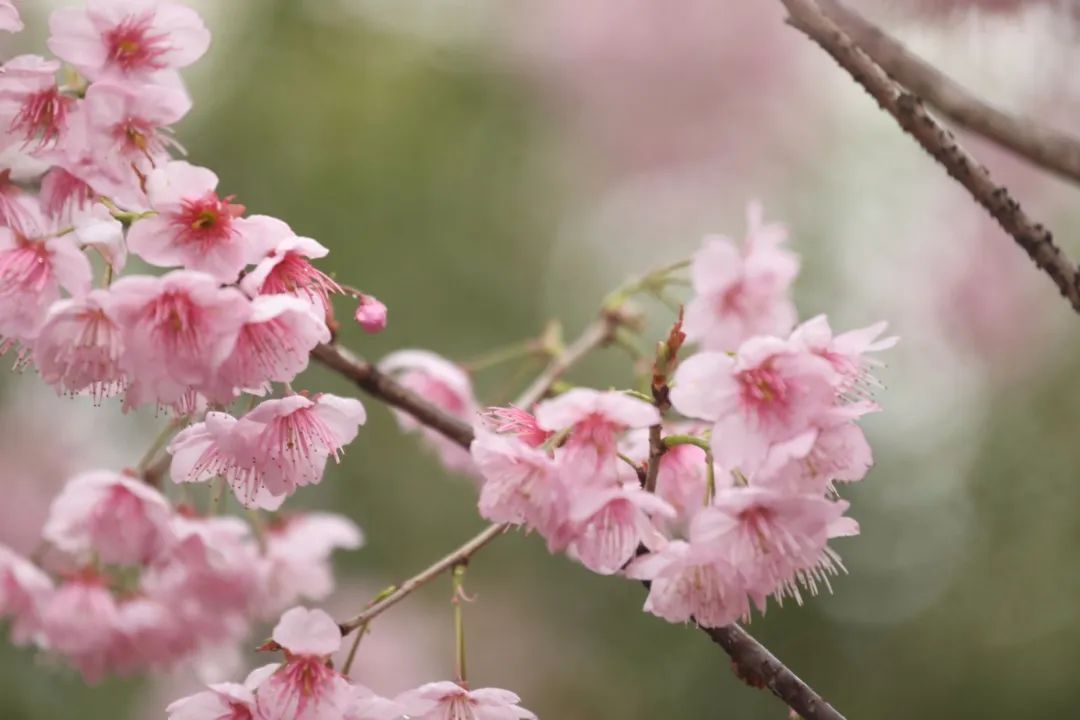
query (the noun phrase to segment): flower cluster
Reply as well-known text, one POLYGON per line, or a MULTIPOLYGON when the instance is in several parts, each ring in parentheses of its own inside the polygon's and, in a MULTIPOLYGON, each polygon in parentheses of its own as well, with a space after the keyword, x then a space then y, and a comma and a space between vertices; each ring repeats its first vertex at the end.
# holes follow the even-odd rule
POLYGON ((54 501, 42 534, 48 548, 37 564, 0 546, 0 616, 11 618, 13 642, 34 645, 48 654, 68 661, 93 683, 107 674, 125 674, 168 666, 201 653, 231 653, 234 645, 246 636, 253 621, 270 618, 300 599, 321 600, 333 589, 329 560, 335 548, 354 549, 362 543, 359 529, 344 517, 319 513, 282 516, 269 526, 258 543, 248 524, 234 517, 199 516, 187 506, 175 509, 161 493, 128 474, 94 470, 72 478, 54 501))
POLYGON ((252 672, 243 684, 225 683, 211 685, 207 690, 175 701, 168 708, 169 720, 220 720, 224 718, 268 720, 428 720, 462 719, 481 720, 535 720, 537 716, 518 705, 519 697, 509 691, 492 688, 472 690, 450 681, 429 683, 403 693, 392 699, 381 697, 363 685, 351 681, 333 668, 329 658, 340 649, 342 638, 339 626, 323 611, 294 607, 283 614, 266 649, 284 652, 284 662, 265 666, 252 672))
POLYGON ((844 514, 849 504, 835 496, 835 483, 862 480, 872 463, 871 450, 856 420, 878 408, 868 397, 875 383, 867 354, 891 346, 896 339, 879 339, 885 324, 834 336, 824 315, 798 325, 789 290, 798 270, 798 259, 783 247, 784 229, 762 223, 760 207, 750 206, 748 238, 742 245, 723 237, 709 237, 690 265, 695 295, 687 308, 685 334, 702 348, 677 366, 669 386, 663 372, 653 378, 654 403, 622 392, 574 389, 537 405, 534 414, 515 408, 495 408, 478 432, 471 453, 484 478, 479 501, 480 514, 493 521, 522 525, 543 535, 552 551, 564 550, 594 572, 625 575, 652 582, 646 609, 664 618, 715 627, 749 616, 751 602, 764 612, 768 596, 801 598, 802 589, 814 592, 842 567, 828 540, 858 533, 858 524, 844 514), (669 399, 684 419, 672 423, 661 417, 669 399), (662 430, 658 449, 645 427, 662 430), (643 486, 652 469, 655 487, 643 486))
MULTIPOLYGON (((329 252, 315 240, 298 236, 282 220, 248 213, 232 196, 219 192, 217 175, 183 160, 170 129, 192 106, 179 72, 208 50, 210 35, 195 11, 167 0, 89 0, 84 7, 58 8, 50 17, 48 46, 55 58, 19 55, 0 65, 0 343, 63 395, 122 398, 125 410, 149 405, 172 412, 171 477, 177 484, 222 479, 245 506, 276 510, 298 487, 320 482, 329 457, 337 459, 365 420, 364 407, 355 399, 293 391, 290 384, 307 366, 312 348, 331 339, 331 293, 347 292, 360 298, 364 328, 374 332, 385 326, 385 307, 373 297, 341 287, 311 263, 329 252), (252 401, 247 413, 235 418, 228 410, 244 394, 252 401), (163 274, 128 272, 131 257, 163 274)), ((96 471, 73 477, 54 502, 42 534, 42 551, 32 560, 0 547, 0 615, 11 618, 13 639, 70 662, 90 680, 173 664, 210 651, 232 651, 256 620, 271 618, 301 598, 321 601, 334 587, 329 562, 333 549, 359 547, 359 528, 346 518, 321 514, 278 514, 257 530, 237 517, 215 516, 220 496, 201 515, 190 501, 178 506, 146 481, 160 463, 152 452, 135 472, 96 471)), ((1 2, 0 31, 23 29, 13 3, 1 2)))

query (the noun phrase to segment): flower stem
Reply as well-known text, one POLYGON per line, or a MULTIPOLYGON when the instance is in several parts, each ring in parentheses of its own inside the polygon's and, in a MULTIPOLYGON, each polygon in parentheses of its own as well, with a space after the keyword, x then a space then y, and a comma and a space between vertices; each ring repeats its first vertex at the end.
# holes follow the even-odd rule
POLYGON ((454 626, 456 653, 456 673, 458 685, 467 686, 466 657, 463 610, 463 603, 465 599, 464 584, 466 569, 466 564, 461 563, 454 566, 452 575, 453 591, 454 626))
POLYGON ((358 629, 355 637, 341 672, 342 675, 348 677, 357 653, 360 642, 367 631, 370 623, 370 621, 363 623, 358 629))

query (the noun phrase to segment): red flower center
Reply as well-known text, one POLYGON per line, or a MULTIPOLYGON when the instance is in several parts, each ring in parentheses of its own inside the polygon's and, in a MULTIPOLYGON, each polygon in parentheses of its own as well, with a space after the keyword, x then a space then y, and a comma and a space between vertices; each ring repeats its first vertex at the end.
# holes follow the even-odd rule
POLYGON ((152 33, 153 12, 148 12, 140 15, 131 15, 104 33, 103 38, 107 47, 109 61, 127 72, 142 70, 157 70, 166 67, 161 57, 170 49, 167 33, 152 33))

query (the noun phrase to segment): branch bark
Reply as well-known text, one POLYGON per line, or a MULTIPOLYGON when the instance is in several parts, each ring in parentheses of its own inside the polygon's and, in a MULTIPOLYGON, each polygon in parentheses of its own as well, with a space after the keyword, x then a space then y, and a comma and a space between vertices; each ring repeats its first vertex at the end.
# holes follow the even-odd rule
POLYGON ((789 12, 788 22, 819 45, 896 120, 899 125, 942 165, 1027 253, 1036 265, 1048 275, 1076 312, 1080 313, 1080 279, 1076 266, 1055 243, 1051 232, 1028 216, 1006 188, 994 182, 987 169, 957 142, 956 138, 931 115, 917 96, 901 87, 828 16, 814 0, 780 0, 789 12))
POLYGON ((856 12, 835 0, 817 0, 821 9, 895 80, 917 95, 958 126, 988 139, 1041 167, 1070 180, 1080 182, 1080 139, 1039 124, 1035 120, 1007 113, 985 102, 932 65, 908 50, 904 45, 856 12))
MULTIPOLYGON (((720 628, 702 630, 729 655, 737 676, 755 687, 765 687, 807 720, 844 720, 843 716, 829 705, 822 697, 744 630, 734 624, 720 628)), ((448 415, 427 401, 403 387, 392 378, 380 372, 370 363, 337 346, 319 346, 312 356, 331 369, 350 379, 368 394, 410 414, 420 422, 442 433, 465 448, 470 447, 474 432, 468 423, 448 415)), ((403 585, 359 615, 341 624, 342 631, 348 633, 389 607, 398 602, 423 584, 460 561, 459 553, 467 552, 469 556, 506 530, 504 526, 493 525, 478 536, 413 578, 409 590, 403 585)), ((586 334, 595 338, 596 334, 587 330, 586 334)))

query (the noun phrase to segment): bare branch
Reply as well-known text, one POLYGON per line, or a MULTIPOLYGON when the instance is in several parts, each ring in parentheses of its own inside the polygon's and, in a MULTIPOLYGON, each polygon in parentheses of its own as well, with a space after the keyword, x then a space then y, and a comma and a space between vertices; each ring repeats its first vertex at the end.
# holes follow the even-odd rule
POLYGON ((1010 114, 983 101, 932 65, 910 51, 902 44, 856 12, 834 0, 818 0, 819 7, 879 65, 893 78, 957 125, 992 141, 1042 167, 1070 180, 1080 182, 1080 140, 1063 132, 1038 124, 1035 120, 1010 114))
POLYGON ((882 107, 982 205, 1028 254, 1035 264, 1047 274, 1076 311, 1080 313, 1080 280, 1076 266, 1055 243, 1049 230, 1029 217, 1004 187, 995 183, 987 170, 958 143, 953 135, 932 116, 918 97, 899 86, 834 22, 825 14, 815 0, 781 0, 789 13, 788 22, 812 39, 834 58, 882 107))
POLYGON ((571 368, 592 351, 610 342, 615 331, 623 322, 617 311, 604 311, 601 316, 592 322, 578 338, 551 362, 548 366, 515 401, 514 405, 526 410, 544 397, 555 383, 571 368))
POLYGON ((507 524, 496 524, 489 527, 453 551, 420 572, 401 583, 393 591, 370 606, 356 616, 339 624, 343 636, 368 623, 377 616, 443 573, 469 560, 473 555, 511 527, 507 524))

